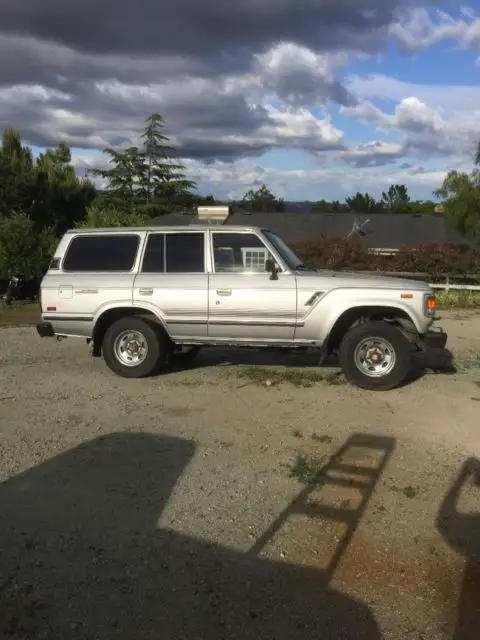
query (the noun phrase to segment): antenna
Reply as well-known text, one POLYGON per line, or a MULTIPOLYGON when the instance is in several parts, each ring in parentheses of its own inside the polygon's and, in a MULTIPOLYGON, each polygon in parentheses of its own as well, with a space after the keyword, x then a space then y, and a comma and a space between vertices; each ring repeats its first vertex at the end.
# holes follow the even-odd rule
POLYGON ((362 230, 370 221, 369 217, 362 222, 361 221, 361 224, 357 217, 358 216, 354 216, 354 221, 352 229, 347 236, 347 238, 348 238, 357 233, 362 236, 362 230))

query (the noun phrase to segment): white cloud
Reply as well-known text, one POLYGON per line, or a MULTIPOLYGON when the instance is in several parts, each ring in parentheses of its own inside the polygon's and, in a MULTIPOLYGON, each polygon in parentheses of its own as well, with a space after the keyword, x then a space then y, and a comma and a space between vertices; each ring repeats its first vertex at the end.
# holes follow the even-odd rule
POLYGON ((409 10, 390 26, 390 33, 402 46, 411 51, 417 51, 447 41, 453 41, 459 48, 477 50, 480 46, 480 19, 472 8, 461 8, 458 19, 446 12, 438 9, 432 13, 421 7, 409 10))
POLYGON ((390 143, 382 141, 371 141, 371 142, 360 144, 337 154, 338 158, 356 167, 379 166, 393 162, 405 155, 405 150, 402 144, 394 143, 390 143))
MULTIPOLYGON (((431 192, 440 186, 446 174, 446 170, 426 170, 417 166, 404 169, 395 169, 380 167, 373 172, 366 168, 359 168, 353 171, 349 168, 335 169, 325 167, 310 169, 296 169, 284 170, 261 166, 255 158, 246 158, 233 162, 215 161, 207 165, 200 161, 186 159, 184 162, 188 175, 198 183, 200 193, 214 195, 218 197, 235 199, 240 198, 251 188, 258 188, 262 183, 267 183, 276 195, 288 200, 296 199, 300 196, 302 200, 335 199, 344 197, 359 191, 363 192, 367 191, 379 198, 382 192, 391 184, 406 184, 413 198, 430 197, 431 192)), ((73 154, 72 162, 81 175, 85 175, 85 169, 109 166, 106 158, 97 154, 84 152, 73 154)), ((96 179, 97 185, 102 186, 101 182, 96 179)))
MULTIPOLYGON (((455 17, 441 11, 428 12, 417 3, 404 0, 338 0, 334 4, 313 0, 272 0, 267 12, 265 1, 236 4, 238 28, 224 2, 208 0, 208 10, 198 12, 203 36, 228 15, 228 38, 223 30, 216 38, 186 38, 194 29, 173 6, 170 17, 186 28, 179 37, 163 24, 164 38, 150 32, 144 16, 145 31, 136 31, 130 23, 140 18, 138 11, 121 13, 113 31, 109 22, 100 42, 73 27, 76 22, 59 19, 74 6, 51 0, 46 14, 38 13, 38 5, 27 0, 17 0, 30 8, 23 16, 6 12, 0 28, 0 56, 13 62, 0 68, 0 124, 17 126, 27 143, 42 146, 56 144, 61 138, 74 147, 96 149, 137 145, 144 119, 154 111, 166 116, 166 134, 200 182, 201 190, 219 187, 217 177, 222 176, 229 188, 242 190, 268 181, 290 197, 302 190, 337 189, 337 194, 367 188, 383 190, 400 165, 406 167, 395 179, 426 187, 439 176, 420 167, 436 163, 464 163, 471 157, 480 125, 480 87, 449 87, 416 85, 380 75, 342 77, 346 65, 360 55, 372 61, 380 55, 388 34, 410 51, 448 41, 465 48, 477 48, 479 19, 473 9, 460 9, 455 17), (259 166, 256 159, 269 150, 304 149, 317 160, 317 169, 282 172, 259 166), (337 105, 356 122, 364 122, 371 128, 371 141, 350 146, 332 116, 332 105, 337 105), (392 101, 391 107, 378 107, 377 99, 392 101), (406 13, 398 12, 408 4, 418 7, 406 13), (27 27, 18 27, 24 17, 27 27)), ((86 153, 74 160, 81 166, 102 162, 102 156, 86 153)), ((194 2, 191 11, 200 11, 194 2)))
POLYGON ((472 87, 432 87, 407 83, 386 76, 374 75, 367 77, 351 77, 347 85, 360 96, 361 100, 357 105, 343 108, 343 113, 367 123, 372 124, 379 130, 400 135, 406 155, 416 154, 418 158, 450 156, 452 160, 457 156, 463 162, 471 161, 478 141, 480 126, 480 88, 472 87), (372 103, 373 99, 389 100, 398 103, 389 114, 372 103))

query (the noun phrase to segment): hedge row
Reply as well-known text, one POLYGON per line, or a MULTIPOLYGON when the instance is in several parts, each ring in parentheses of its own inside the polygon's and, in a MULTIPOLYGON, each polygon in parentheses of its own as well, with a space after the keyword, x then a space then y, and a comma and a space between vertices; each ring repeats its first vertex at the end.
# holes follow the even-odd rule
POLYGON ((391 256, 382 256, 371 253, 368 249, 359 239, 337 238, 323 236, 315 239, 308 243, 291 245, 296 254, 307 264, 319 268, 342 270, 371 271, 393 271, 419 273, 426 273, 433 277, 438 277, 445 275, 480 274, 480 251, 462 250, 453 245, 442 245, 432 243, 414 247, 408 246, 401 247, 397 253, 391 256))

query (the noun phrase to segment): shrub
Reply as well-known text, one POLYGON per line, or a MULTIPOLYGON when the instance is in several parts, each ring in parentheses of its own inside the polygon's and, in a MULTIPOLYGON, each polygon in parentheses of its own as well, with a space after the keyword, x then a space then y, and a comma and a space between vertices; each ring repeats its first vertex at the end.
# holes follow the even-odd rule
POLYGON ((8 279, 11 274, 20 274, 26 279, 32 279, 42 276, 46 269, 55 248, 56 240, 54 236, 48 229, 39 233, 35 231, 35 223, 24 213, 16 213, 0 219, 0 278, 8 279))
POLYGON ((453 245, 442 245, 432 243, 414 247, 408 246, 401 247, 397 253, 391 256, 383 256, 370 253, 367 247, 357 238, 352 239, 343 237, 337 238, 322 236, 307 243, 292 245, 294 251, 305 263, 317 268, 341 270, 374 271, 392 271, 418 273, 424 273, 434 278, 444 275, 480 274, 480 252, 469 250, 463 250, 453 245))
POLYGON ((87 214, 84 220, 77 225, 80 228, 124 227, 135 226, 142 226, 146 224, 148 220, 148 216, 144 213, 131 208, 126 208, 100 200, 90 206, 87 210, 87 214))

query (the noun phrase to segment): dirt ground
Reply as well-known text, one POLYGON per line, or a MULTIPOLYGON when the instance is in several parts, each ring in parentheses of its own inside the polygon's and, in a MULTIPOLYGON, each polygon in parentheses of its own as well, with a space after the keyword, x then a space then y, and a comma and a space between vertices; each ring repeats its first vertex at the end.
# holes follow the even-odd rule
POLYGON ((56 341, 38 338, 31 327, 0 329, 0 637, 4 640, 71 639, 174 640, 286 640, 305 639, 478 640, 480 624, 480 315, 472 312, 442 313, 439 323, 448 331, 458 370, 455 374, 427 374, 401 389, 385 393, 370 393, 348 386, 319 381, 307 386, 284 383, 268 386, 251 371, 290 363, 302 371, 312 371, 313 360, 246 352, 204 351, 190 370, 177 370, 149 380, 129 381, 111 375, 101 360, 92 359, 84 342, 74 340, 56 341))

